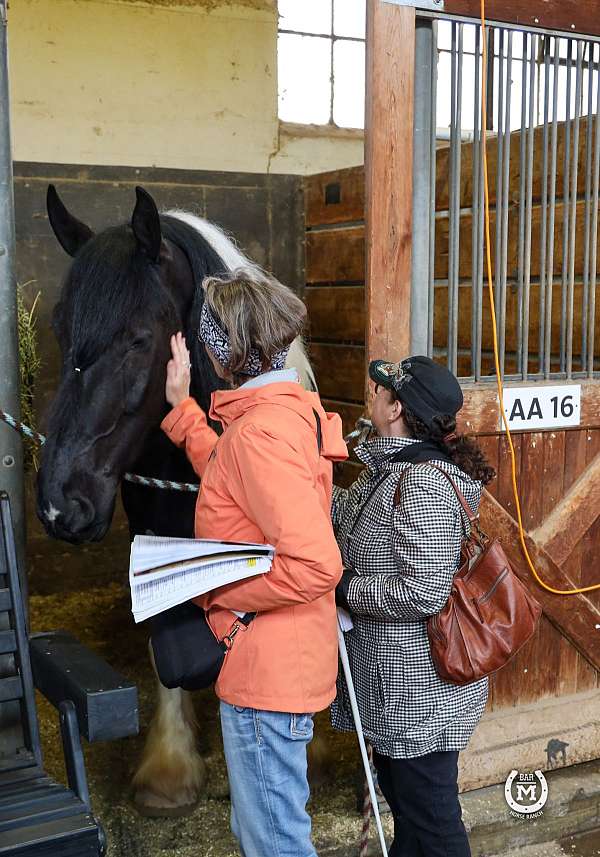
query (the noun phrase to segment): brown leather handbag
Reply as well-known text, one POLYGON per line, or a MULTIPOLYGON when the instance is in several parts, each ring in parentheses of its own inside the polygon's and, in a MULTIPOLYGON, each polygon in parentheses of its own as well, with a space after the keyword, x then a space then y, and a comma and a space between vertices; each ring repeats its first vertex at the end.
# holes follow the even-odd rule
POLYGON ((461 548, 461 565, 454 577, 451 593, 446 604, 438 614, 429 617, 427 626, 432 658, 437 672, 444 681, 459 685, 468 684, 493 673, 509 662, 533 634, 542 611, 540 605, 515 574, 498 539, 490 539, 479 529, 479 516, 474 514, 455 482, 444 470, 431 464, 449 480, 470 522, 470 534, 464 536, 461 548))

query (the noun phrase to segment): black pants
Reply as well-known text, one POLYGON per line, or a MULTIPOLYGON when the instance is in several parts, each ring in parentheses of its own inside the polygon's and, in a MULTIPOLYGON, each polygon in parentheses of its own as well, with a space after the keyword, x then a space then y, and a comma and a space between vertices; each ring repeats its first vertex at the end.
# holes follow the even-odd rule
POLYGON ((394 838, 389 857, 471 857, 470 849, 458 797, 458 751, 428 753, 420 757, 405 759, 393 759, 374 752, 374 763, 377 771, 379 785, 392 811, 394 819, 394 838))

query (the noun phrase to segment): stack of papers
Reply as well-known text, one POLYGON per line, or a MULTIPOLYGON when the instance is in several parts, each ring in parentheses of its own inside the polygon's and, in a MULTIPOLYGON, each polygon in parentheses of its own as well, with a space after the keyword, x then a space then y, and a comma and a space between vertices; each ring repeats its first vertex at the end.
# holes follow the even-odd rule
POLYGON ((271 545, 222 542, 213 540, 174 538, 138 535, 134 538, 131 548, 129 574, 133 614, 136 623, 218 587, 266 572, 270 569, 275 550, 271 545))

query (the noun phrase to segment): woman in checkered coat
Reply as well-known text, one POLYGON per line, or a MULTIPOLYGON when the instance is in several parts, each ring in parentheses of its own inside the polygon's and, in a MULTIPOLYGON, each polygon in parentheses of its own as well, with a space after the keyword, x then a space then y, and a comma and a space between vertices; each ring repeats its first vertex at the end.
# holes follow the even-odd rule
MULTIPOLYGON (((390 857, 461 857, 471 854, 458 800, 457 772, 458 752, 465 747, 485 708, 488 691, 487 678, 462 687, 450 684, 438 677, 433 664, 427 634, 427 618, 443 609, 449 595, 454 573, 458 570, 461 538, 469 523, 447 478, 427 463, 433 462, 451 475, 475 513, 479 505, 482 486, 495 476, 474 441, 455 434, 456 414, 463 404, 461 388, 452 373, 425 357, 412 357, 398 365, 375 360, 368 370, 377 387, 371 414, 377 437, 358 446, 355 452, 366 468, 349 490, 336 489, 331 513, 346 571, 336 591, 336 602, 350 611, 354 626, 345 636, 365 736, 372 743, 379 784, 394 814, 395 834, 390 857)), ((332 715, 333 727, 345 731, 354 729, 346 683, 340 673, 332 715)))

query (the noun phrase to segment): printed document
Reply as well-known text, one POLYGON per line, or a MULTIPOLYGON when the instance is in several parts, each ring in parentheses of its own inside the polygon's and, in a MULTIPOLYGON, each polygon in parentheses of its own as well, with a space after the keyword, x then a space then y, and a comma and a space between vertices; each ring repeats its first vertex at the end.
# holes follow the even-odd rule
POLYGON ((129 576, 133 613, 136 623, 218 587, 266 572, 270 569, 275 550, 271 545, 244 543, 221 542, 214 540, 176 538, 136 535, 131 546, 129 576))

